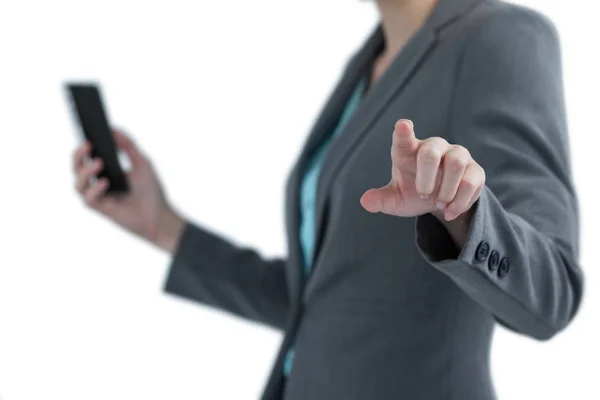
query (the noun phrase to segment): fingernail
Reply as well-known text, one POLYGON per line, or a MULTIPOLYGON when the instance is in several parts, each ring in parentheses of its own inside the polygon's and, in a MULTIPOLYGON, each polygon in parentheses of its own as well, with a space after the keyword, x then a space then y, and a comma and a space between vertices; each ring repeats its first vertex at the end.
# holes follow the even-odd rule
POLYGON ((436 202, 436 206, 439 210, 443 210, 446 206, 446 204, 444 202, 438 201, 436 202))
POLYGON ((456 216, 456 214, 451 212, 446 212, 444 216, 447 221, 449 221, 453 220, 456 216))
POLYGON ((425 194, 421 194, 420 197, 424 200, 429 200, 430 196, 425 194))

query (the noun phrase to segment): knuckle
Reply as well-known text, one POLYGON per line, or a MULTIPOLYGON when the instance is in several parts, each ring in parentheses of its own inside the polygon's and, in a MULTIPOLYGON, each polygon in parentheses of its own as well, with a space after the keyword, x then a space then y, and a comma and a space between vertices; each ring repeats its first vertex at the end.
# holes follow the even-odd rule
POLYGON ((420 159, 424 161, 436 161, 440 159, 441 157, 441 151, 437 148, 434 146, 425 146, 419 151, 418 155, 420 159))
POLYGON ((447 144, 448 142, 444 138, 437 136, 433 136, 423 140, 427 141, 425 142, 432 143, 443 143, 447 144))
POLYGON ((477 181, 473 178, 469 177, 465 177, 464 179, 463 177, 462 184, 463 188, 470 191, 475 190, 476 190, 479 185, 478 181, 477 181))
POLYGON ((401 166, 406 165, 407 161, 406 157, 404 157, 398 152, 393 149, 392 149, 390 153, 392 163, 397 166, 401 166))
POLYGON ((396 149, 397 150, 401 151, 405 151, 412 148, 415 145, 409 140, 404 140, 406 139, 406 135, 402 133, 397 130, 395 130, 393 134, 393 137, 392 150, 396 149))
POLYGON ((466 168, 468 164, 468 160, 465 158, 458 156, 455 156, 451 157, 446 160, 446 164, 447 168, 449 168, 453 170, 460 171, 466 169, 466 168))
POLYGON ((461 155, 461 157, 469 158, 471 157, 470 153, 468 149, 460 145, 452 145, 453 149, 453 153, 454 152, 461 155))
POLYGON ((449 144, 446 139, 445 139, 441 137, 432 137, 430 138, 425 140, 427 146, 431 146, 440 149, 448 148, 449 144))

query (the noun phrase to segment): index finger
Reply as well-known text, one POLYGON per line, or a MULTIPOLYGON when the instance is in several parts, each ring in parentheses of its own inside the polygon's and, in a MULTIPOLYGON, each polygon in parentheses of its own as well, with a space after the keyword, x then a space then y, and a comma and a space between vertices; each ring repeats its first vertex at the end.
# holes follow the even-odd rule
POLYGON ((411 120, 401 119, 395 125, 392 143, 392 161, 396 166, 401 167, 406 158, 416 156, 416 153, 419 146, 419 141, 416 137, 414 131, 414 126, 411 120))

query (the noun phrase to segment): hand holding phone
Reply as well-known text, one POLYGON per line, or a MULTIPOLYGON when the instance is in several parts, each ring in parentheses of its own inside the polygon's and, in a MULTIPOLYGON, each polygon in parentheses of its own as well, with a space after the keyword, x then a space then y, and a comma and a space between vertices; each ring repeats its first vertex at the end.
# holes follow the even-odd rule
POLYGON ((74 113, 83 136, 91 143, 92 147, 91 157, 102 159, 103 168, 96 178, 107 177, 109 184, 107 193, 125 193, 129 191, 129 185, 124 172, 119 162, 117 149, 102 100, 100 90, 96 84, 90 83, 71 83, 66 83, 66 87, 72 107, 74 113))
POLYGON ((185 221, 167 201, 158 178, 150 162, 134 142, 122 132, 110 129, 102 104, 99 91, 95 85, 67 84, 68 92, 73 101, 73 108, 84 135, 88 140, 79 146, 73 154, 73 166, 76 176, 76 188, 88 207, 97 211, 123 228, 140 236, 171 253, 175 251, 180 236, 185 226, 185 221), (127 155, 131 163, 131 169, 126 175, 118 162, 117 148, 122 149, 127 155), (110 186, 111 192, 126 194, 121 196, 105 196, 110 186), (99 177, 93 185, 88 184, 94 176, 99 177), (90 163, 85 161, 91 159, 90 163))

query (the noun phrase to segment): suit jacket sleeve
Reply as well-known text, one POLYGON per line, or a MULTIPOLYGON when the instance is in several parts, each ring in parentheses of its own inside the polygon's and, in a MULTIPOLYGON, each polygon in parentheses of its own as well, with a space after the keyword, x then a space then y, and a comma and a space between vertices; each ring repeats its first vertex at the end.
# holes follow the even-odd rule
POLYGON ((486 172, 486 184, 475 207, 466 242, 461 250, 455 248, 442 224, 430 214, 418 217, 416 223, 417 247, 428 262, 447 275, 470 296, 493 314, 497 320, 510 329, 538 339, 548 339, 565 327, 577 312, 582 294, 583 278, 578 263, 578 203, 571 178, 570 159, 562 85, 560 47, 555 28, 544 16, 523 8, 512 8, 492 17, 481 25, 467 40, 458 71, 447 136, 449 141, 466 147, 486 172))
POLYGON ((227 311, 241 317, 265 324, 278 329, 283 329, 287 318, 289 303, 284 267, 285 261, 281 259, 266 260, 252 249, 238 247, 225 239, 198 226, 188 222, 183 232, 169 271, 165 287, 166 292, 173 294, 227 311))

